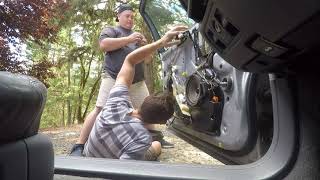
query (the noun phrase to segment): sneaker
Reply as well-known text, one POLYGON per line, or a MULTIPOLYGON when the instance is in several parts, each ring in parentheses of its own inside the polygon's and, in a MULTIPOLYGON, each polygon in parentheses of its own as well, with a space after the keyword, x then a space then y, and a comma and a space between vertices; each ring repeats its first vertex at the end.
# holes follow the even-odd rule
POLYGON ((170 143, 167 141, 163 139, 160 140, 161 146, 161 147, 165 149, 174 148, 174 144, 170 143))
POLYGON ((73 145, 73 146, 69 155, 72 156, 83 156, 84 144, 77 144, 73 145))

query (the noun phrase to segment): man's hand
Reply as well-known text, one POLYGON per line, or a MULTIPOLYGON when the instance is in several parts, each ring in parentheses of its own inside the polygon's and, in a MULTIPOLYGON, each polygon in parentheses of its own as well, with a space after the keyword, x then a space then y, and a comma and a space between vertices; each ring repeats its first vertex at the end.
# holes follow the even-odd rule
POLYGON ((165 34, 160 40, 161 43, 163 47, 169 47, 180 43, 180 40, 177 38, 179 34, 183 33, 184 32, 189 29, 185 26, 176 26, 174 27, 165 34))
POLYGON ((142 35, 142 39, 139 41, 138 42, 138 46, 143 46, 147 44, 147 38, 146 40, 145 36, 142 35))
POLYGON ((129 37, 128 35, 129 42, 134 43, 139 43, 144 37, 141 33, 136 32, 132 33, 129 37))

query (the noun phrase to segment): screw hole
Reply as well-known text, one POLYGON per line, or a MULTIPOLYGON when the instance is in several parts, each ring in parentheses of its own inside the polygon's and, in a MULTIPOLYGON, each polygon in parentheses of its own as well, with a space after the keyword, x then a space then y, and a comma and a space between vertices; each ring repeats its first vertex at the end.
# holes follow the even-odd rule
POLYGON ((226 82, 224 83, 228 82, 228 79, 227 78, 223 78, 222 82, 226 82))

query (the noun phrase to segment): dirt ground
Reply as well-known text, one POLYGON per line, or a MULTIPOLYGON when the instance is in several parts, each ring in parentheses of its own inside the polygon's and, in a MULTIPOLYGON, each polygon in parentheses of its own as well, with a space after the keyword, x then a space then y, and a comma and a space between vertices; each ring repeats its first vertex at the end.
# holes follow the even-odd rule
MULTIPOLYGON (((173 163, 202 164, 211 165, 222 165, 222 163, 203 152, 187 143, 166 130, 165 126, 158 126, 157 128, 162 130, 165 136, 165 139, 175 145, 175 147, 170 149, 163 149, 159 159, 160 162, 173 163)), ((80 125, 76 125, 71 127, 58 128, 42 129, 41 132, 48 135, 52 140, 54 146, 54 150, 56 155, 67 155, 69 152, 72 146, 78 139, 81 126, 80 125)))

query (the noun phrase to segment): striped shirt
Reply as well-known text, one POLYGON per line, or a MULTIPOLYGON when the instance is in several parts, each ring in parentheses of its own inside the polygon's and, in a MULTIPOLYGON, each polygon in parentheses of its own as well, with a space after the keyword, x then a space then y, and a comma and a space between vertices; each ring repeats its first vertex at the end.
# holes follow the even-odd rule
POLYGON ((111 90, 107 101, 101 112, 98 116, 96 120, 84 149, 85 156, 94 157, 122 159, 127 159, 144 160, 144 156, 148 149, 151 145, 152 139, 147 129, 143 128, 143 123, 138 119, 129 115, 134 110, 129 99, 128 88, 124 85, 115 85, 111 90))

